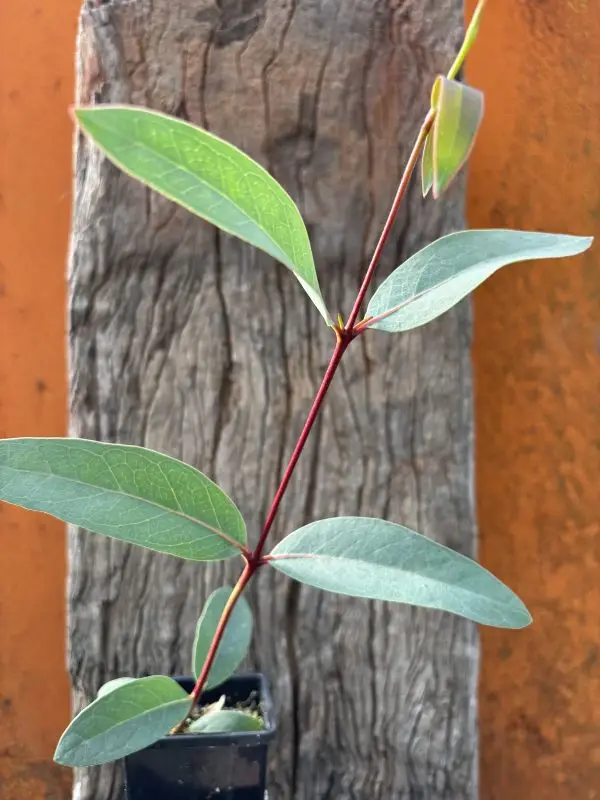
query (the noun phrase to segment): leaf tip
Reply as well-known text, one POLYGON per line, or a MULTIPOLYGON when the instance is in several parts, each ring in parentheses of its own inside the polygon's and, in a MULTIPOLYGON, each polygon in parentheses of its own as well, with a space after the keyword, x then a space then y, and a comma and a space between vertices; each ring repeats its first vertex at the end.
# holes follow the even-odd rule
POLYGON ((65 739, 68 729, 62 734, 56 746, 53 758, 54 762, 63 766, 75 766, 69 756, 70 748, 65 747, 65 739))
POLYGON ((510 620, 503 627, 509 628, 515 630, 523 629, 531 625, 533 621, 533 617, 524 603, 515 593, 511 591, 512 597, 512 606, 510 620))
POLYGON ((523 629, 529 626, 533 623, 533 618, 531 614, 523 603, 520 616, 521 618, 519 623, 514 626, 517 629, 523 629))

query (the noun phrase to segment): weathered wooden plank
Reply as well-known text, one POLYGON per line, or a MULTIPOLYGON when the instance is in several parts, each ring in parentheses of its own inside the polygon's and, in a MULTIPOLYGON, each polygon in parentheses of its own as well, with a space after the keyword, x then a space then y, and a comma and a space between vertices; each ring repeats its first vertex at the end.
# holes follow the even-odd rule
MULTIPOLYGON (((254 540, 330 354, 333 337, 289 273, 264 256, 219 233, 117 172, 86 141, 78 140, 70 284, 71 430, 76 435, 144 444, 193 462, 230 492, 243 511, 254 540)), ((427 102, 432 76, 450 62, 463 26, 459 1, 287 0, 123 0, 84 7, 78 44, 80 102, 131 102, 182 115, 233 141, 268 167, 299 203, 308 222, 324 292, 331 308, 348 312, 427 102)), ((279 708, 279 734, 274 756, 270 794, 277 800, 428 798, 476 797, 475 689, 478 650, 473 626, 449 616, 327 596, 264 569, 251 594, 258 624, 253 660, 273 682, 279 708)), ((276 537, 311 519, 338 514, 366 514, 398 520, 470 554, 474 547, 471 458, 472 429, 469 310, 465 304, 428 327, 397 338, 373 333, 351 348, 277 520, 276 537)), ((133 549, 99 537, 70 533, 70 666, 77 706, 89 700, 100 683, 116 675, 187 671, 195 621, 207 592, 237 571, 238 564, 197 566, 133 549)), ((381 276, 426 241, 461 225, 463 188, 459 182, 442 203, 422 203, 416 181, 382 265, 381 276)), ((112 768, 78 774, 77 800, 117 800, 119 779, 112 768)))

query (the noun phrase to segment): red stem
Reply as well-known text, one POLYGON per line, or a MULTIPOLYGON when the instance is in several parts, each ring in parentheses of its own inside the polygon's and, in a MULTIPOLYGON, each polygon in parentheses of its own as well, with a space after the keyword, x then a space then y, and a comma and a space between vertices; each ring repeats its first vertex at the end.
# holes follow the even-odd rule
POLYGON ((237 601, 256 569, 250 562, 247 562, 241 575, 231 593, 225 606, 218 624, 203 667, 191 696, 195 704, 199 698, 200 693, 207 679, 217 653, 218 647, 227 624, 237 601))
POLYGON ((347 330, 353 331, 368 289, 373 277, 384 247, 388 239, 401 203, 405 195, 412 175, 418 161, 421 150, 435 118, 435 111, 431 108, 422 125, 407 163, 391 208, 358 294, 345 326, 347 330))
POLYGON ((237 601, 256 570, 257 565, 247 561, 243 570, 225 605, 200 674, 190 695, 191 706, 187 716, 173 728, 171 734, 181 733, 184 729, 188 717, 195 708, 214 662, 224 632, 237 601))
POLYGON ((293 472, 305 445, 342 357, 351 340, 351 336, 338 336, 338 340, 321 384, 293 452, 291 456, 271 505, 259 540, 252 560, 260 560, 269 534, 281 502, 292 476, 293 472))
MULTIPOLYGON (((217 653, 224 631, 237 601, 257 570, 268 562, 262 555, 266 542, 282 500, 340 362, 351 341, 367 329, 363 323, 356 327, 356 321, 382 252, 389 236, 399 208, 405 195, 420 154, 435 117, 435 112, 431 109, 422 125, 401 179, 398 190, 346 325, 335 327, 337 342, 324 376, 298 440, 295 446, 269 510, 257 545, 253 552, 242 551, 247 563, 228 600, 218 624, 205 662, 191 694, 190 714, 197 703, 217 653)), ((187 716, 171 732, 178 733, 184 730, 187 716)))
MULTIPOLYGON (((224 631, 237 601, 256 571, 266 563, 261 556, 282 499, 312 428, 341 359, 353 336, 336 330, 338 339, 329 364, 308 416, 270 508, 258 543, 254 551, 244 555, 246 562, 244 569, 229 598, 221 616, 201 672, 190 696, 191 702, 190 713, 192 712, 199 698, 215 659, 224 631)), ((187 717, 170 732, 175 734, 183 731, 187 717)))

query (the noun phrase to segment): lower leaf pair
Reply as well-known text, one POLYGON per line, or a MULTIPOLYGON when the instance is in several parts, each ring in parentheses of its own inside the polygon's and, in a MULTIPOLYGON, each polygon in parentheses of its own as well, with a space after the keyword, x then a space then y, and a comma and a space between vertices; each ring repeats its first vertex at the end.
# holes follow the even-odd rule
MULTIPOLYGON (((143 448, 70 439, 26 439, 0 441, 0 498, 33 509, 43 510, 61 519, 120 540, 192 560, 215 560, 246 553, 246 528, 240 513, 230 498, 201 472, 172 458, 143 448)), ((313 522, 286 536, 264 560, 268 565, 303 583, 340 594, 409 604, 451 612, 486 625, 521 628, 532 620, 520 598, 479 564, 401 525, 370 518, 342 517, 313 522)), ((95 700, 75 718, 59 742, 55 760, 73 766, 98 764, 119 758, 151 744, 169 732, 189 712, 190 696, 170 677, 154 676, 140 679, 122 678, 103 686, 95 700)), ((206 689, 219 685, 237 669, 248 651, 252 630, 251 611, 243 596, 234 607, 205 684, 206 689)), ((201 671, 232 589, 222 586, 209 597, 197 626, 192 668, 197 676, 201 671)), ((236 709, 218 709, 194 721, 192 732, 255 731, 261 720, 236 709)))
MULTIPOLYGON (((189 712, 190 696, 174 679, 164 676, 151 676, 138 679, 124 678, 111 681, 100 690, 96 699, 75 717, 59 741, 54 758, 58 763, 70 766, 93 766, 116 760, 149 746, 167 734, 189 712)), ((256 732, 262 730, 263 724, 259 715, 235 709, 218 708, 202 714, 188 726, 187 733, 202 733, 256 732)))

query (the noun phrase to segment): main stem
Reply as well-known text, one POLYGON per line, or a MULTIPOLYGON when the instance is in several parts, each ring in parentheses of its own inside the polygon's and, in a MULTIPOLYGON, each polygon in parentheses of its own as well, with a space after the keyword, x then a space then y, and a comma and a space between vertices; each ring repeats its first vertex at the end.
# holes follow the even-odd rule
POLYGON ((280 505, 293 473, 322 405, 324 399, 344 353, 352 340, 352 335, 347 335, 345 331, 337 331, 338 339, 333 353, 321 384, 295 447, 293 451, 269 510, 256 548, 253 555, 254 559, 260 561, 267 539, 280 505))
POLYGON ((201 672, 191 695, 194 703, 196 703, 205 684, 216 655, 221 639, 236 603, 255 571, 251 564, 247 561, 241 575, 232 591, 224 608, 217 627, 201 672))
MULTIPOLYGON (((270 507, 256 548, 250 554, 244 554, 246 563, 222 613, 204 664, 190 697, 191 701, 190 714, 196 705, 214 662, 222 638, 228 622, 237 601, 258 569, 264 565, 263 554, 267 539, 296 466, 345 351, 353 340, 365 330, 356 324, 357 318, 401 204, 435 116, 433 108, 427 115, 420 130, 402 176, 396 195, 351 312, 345 325, 334 327, 337 341, 328 366, 270 507)), ((171 732, 176 733, 183 731, 187 720, 187 716, 171 732)))
POLYGON ((353 331, 368 289, 373 277, 384 247, 388 239, 401 204, 405 196, 410 181, 426 139, 431 129, 435 116, 435 109, 430 109, 421 127, 403 174, 391 208, 356 299, 345 326, 349 330, 353 331))

